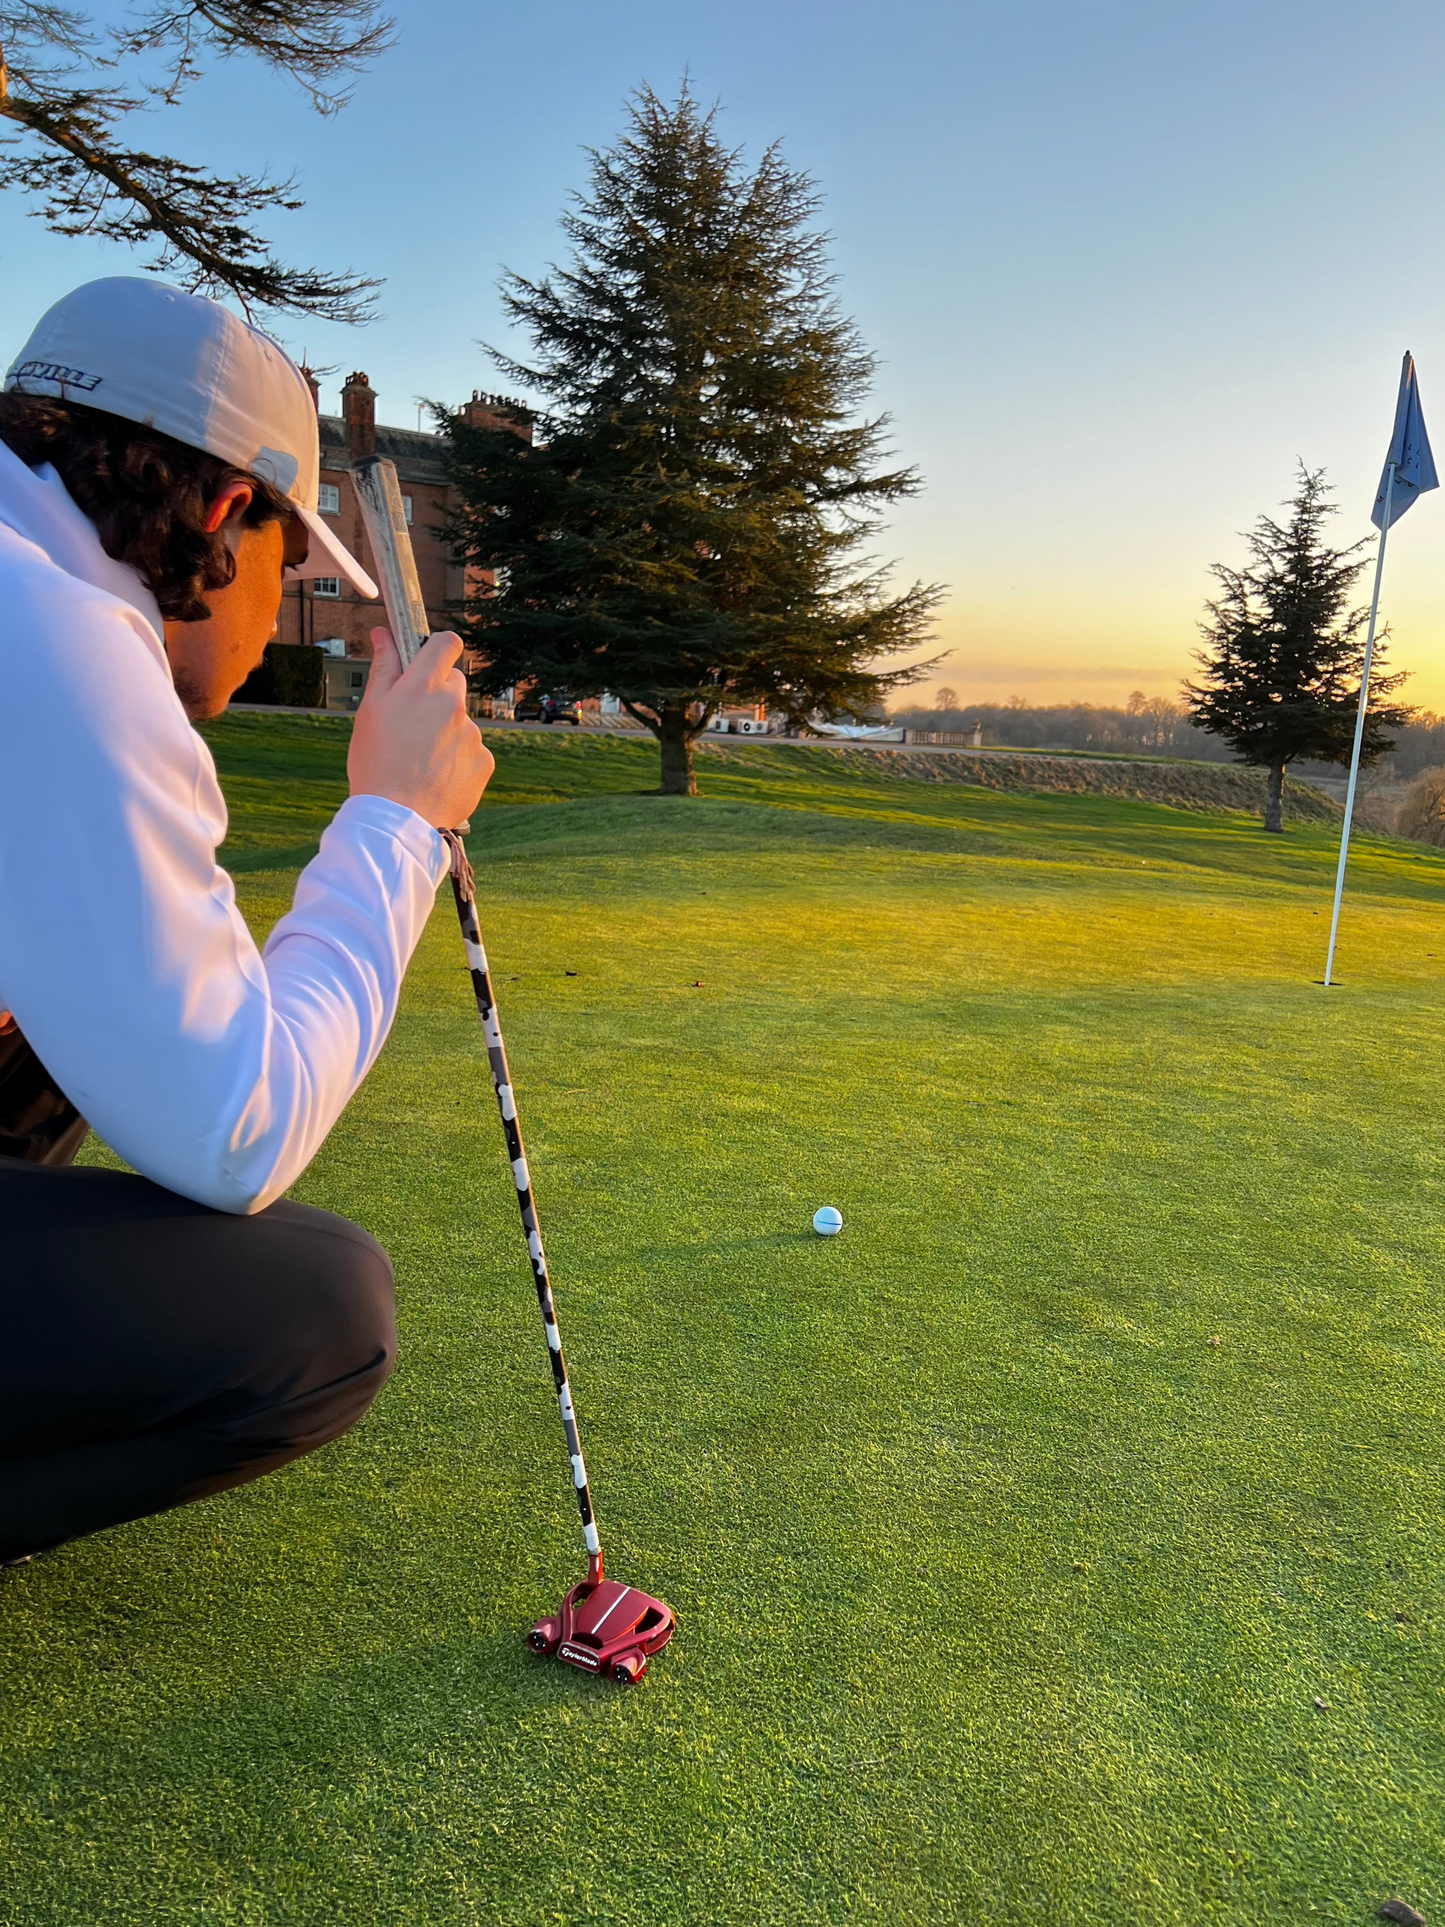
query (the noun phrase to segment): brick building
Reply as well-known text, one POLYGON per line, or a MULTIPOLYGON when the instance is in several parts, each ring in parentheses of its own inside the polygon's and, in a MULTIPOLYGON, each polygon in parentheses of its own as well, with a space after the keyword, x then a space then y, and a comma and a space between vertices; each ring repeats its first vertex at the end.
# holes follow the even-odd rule
MULTIPOLYGON (((318 410, 320 437, 319 511, 336 522, 339 539, 374 577, 378 573, 368 545, 351 474, 353 462, 370 453, 389 457, 395 464, 410 526, 421 588, 432 631, 450 626, 469 583, 465 571, 453 563, 440 530, 451 506, 442 438, 433 433, 376 423, 376 394, 364 372, 353 373, 341 390, 341 416, 320 414, 318 382, 308 375, 318 410)), ((342 579, 321 577, 285 584, 276 640, 286 644, 328 645, 328 708, 354 708, 363 690, 371 654, 370 630, 386 620, 381 603, 359 597, 342 579)), ((497 400, 475 394, 460 412, 470 426, 509 426, 530 442, 531 424, 513 423, 497 412, 497 400)))

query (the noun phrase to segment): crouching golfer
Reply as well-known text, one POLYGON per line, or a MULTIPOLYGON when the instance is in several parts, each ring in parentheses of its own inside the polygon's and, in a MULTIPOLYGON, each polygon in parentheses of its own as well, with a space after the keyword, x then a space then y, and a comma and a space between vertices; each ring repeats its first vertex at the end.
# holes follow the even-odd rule
POLYGON ((190 723, 219 714, 274 635, 284 573, 342 575, 366 595, 376 588, 316 513, 319 452, 315 411, 303 376, 277 345, 215 304, 153 282, 120 277, 87 284, 49 311, 10 369, 0 401, 0 1540, 0 1563, 248 1481, 331 1440, 362 1416, 391 1369, 395 1348, 392 1272, 384 1250, 360 1228, 281 1196, 307 1166, 378 1054, 396 1009, 401 981, 447 867, 438 827, 461 822, 479 800, 492 762, 466 712, 455 636, 434 636, 403 675, 384 631, 349 750, 350 791, 263 952, 258 952, 214 855, 227 823, 210 753, 190 723), (89 1122, 140 1175, 69 1168, 89 1122))

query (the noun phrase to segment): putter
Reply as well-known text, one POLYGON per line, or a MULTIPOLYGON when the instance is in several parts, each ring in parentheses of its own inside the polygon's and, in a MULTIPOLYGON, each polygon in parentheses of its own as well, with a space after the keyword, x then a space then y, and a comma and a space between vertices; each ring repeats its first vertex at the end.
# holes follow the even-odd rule
MULTIPOLYGON (((466 826, 442 833, 449 847, 451 883, 528 1250, 570 1462, 588 1558, 587 1576, 568 1592, 556 1614, 536 1622, 527 1636, 530 1649, 627 1686, 641 1681, 649 1660, 671 1640, 676 1619, 668 1604, 604 1576, 603 1559, 510 1074, 476 910, 474 878, 462 839, 466 826)), ((388 620, 403 666, 408 665, 426 638, 428 626, 395 467, 386 457, 367 456, 354 465, 353 476, 383 594, 388 620)))

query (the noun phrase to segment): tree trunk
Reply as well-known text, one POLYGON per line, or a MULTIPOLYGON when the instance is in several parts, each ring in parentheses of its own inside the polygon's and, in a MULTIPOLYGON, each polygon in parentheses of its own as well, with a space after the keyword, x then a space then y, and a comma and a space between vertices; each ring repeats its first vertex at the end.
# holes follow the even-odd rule
POLYGON ((664 704, 660 711, 661 793, 665 795, 695 796, 697 792, 692 755, 693 732, 690 726, 688 706, 681 704, 664 704))
POLYGON ((1269 767, 1267 793, 1263 822, 1265 832, 1282 833, 1282 808, 1285 773, 1285 764, 1279 763, 1269 767))

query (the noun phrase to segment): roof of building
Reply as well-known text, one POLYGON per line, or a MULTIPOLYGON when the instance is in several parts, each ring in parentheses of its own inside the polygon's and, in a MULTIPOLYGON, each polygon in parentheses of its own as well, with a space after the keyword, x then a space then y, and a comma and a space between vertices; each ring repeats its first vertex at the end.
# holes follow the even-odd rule
MULTIPOLYGON (((376 454, 390 458, 395 463, 400 481, 446 484, 447 478, 442 437, 432 433, 376 424, 376 454)), ((320 415, 319 420, 322 468, 349 469, 351 465, 344 420, 340 416, 320 415)))

